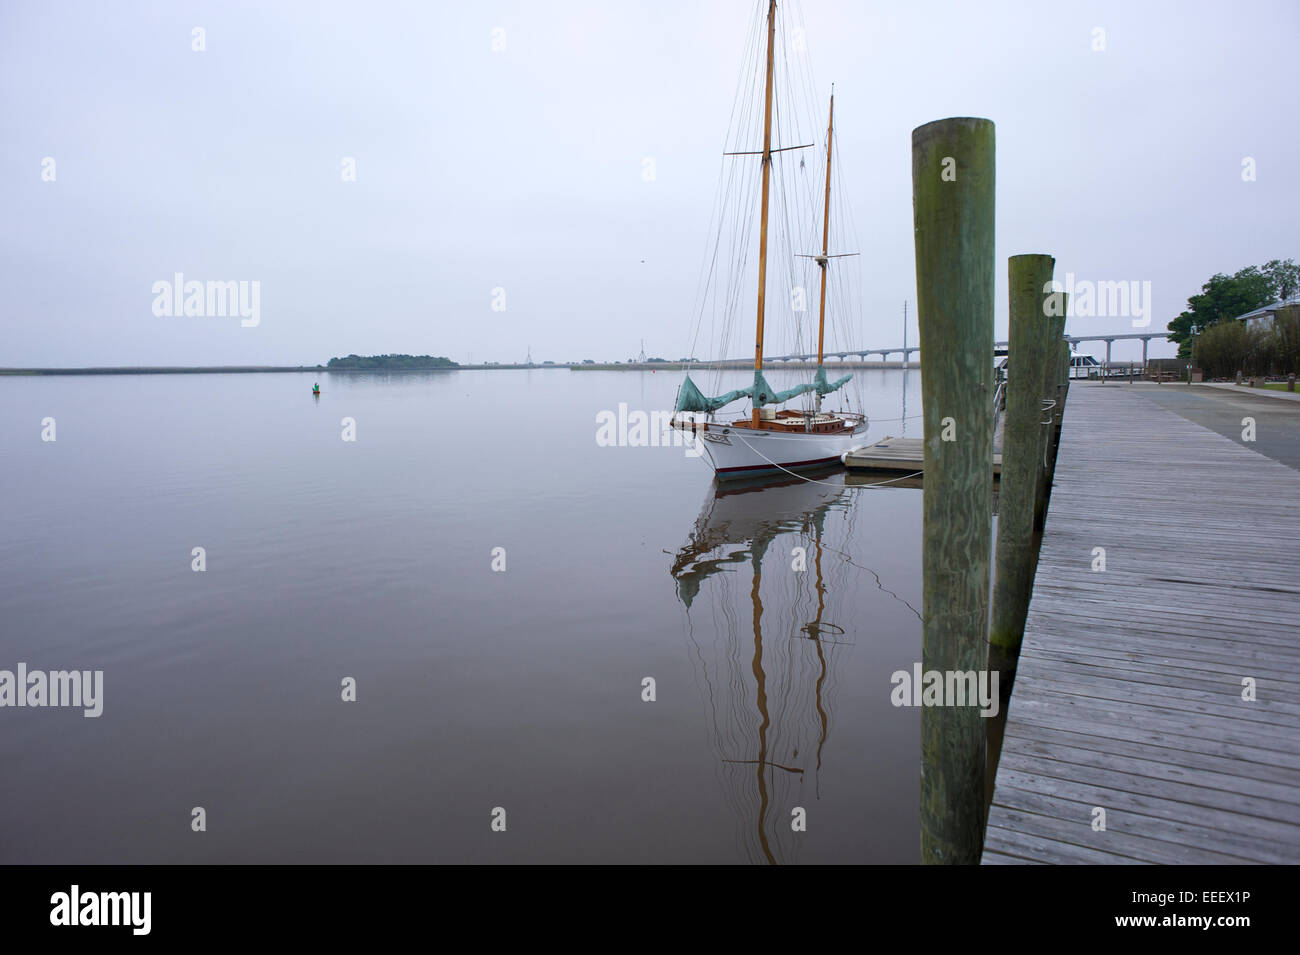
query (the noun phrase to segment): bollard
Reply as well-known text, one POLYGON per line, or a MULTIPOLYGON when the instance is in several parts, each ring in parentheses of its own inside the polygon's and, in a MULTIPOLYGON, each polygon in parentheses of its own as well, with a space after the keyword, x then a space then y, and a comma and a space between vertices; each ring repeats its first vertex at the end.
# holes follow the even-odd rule
MULTIPOLYGON (((912 136, 914 224, 924 417, 923 578, 924 616, 922 658, 923 671, 983 671, 987 664, 992 483, 995 139, 994 124, 985 118, 948 118, 916 128, 912 136)), ((984 825, 985 728, 977 706, 926 706, 921 710, 921 862, 928 864, 978 864, 984 825)))

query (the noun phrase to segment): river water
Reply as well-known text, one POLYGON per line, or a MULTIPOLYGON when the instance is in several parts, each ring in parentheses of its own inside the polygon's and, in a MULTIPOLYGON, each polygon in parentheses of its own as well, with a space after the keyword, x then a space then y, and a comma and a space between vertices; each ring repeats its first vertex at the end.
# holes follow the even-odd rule
MULTIPOLYGON (((918 860, 919 711, 890 705, 890 674, 920 659, 920 490, 847 487, 844 473, 719 489, 706 464, 674 446, 607 447, 596 440, 599 413, 670 408, 681 373, 554 370, 376 374, 263 374, 0 378, 0 670, 103 670, 102 716, 87 719, 77 708, 0 706, 0 863, 317 862, 911 863, 918 860)), ((902 413, 920 413, 919 375, 876 369, 857 373, 874 439, 903 432, 902 413)))

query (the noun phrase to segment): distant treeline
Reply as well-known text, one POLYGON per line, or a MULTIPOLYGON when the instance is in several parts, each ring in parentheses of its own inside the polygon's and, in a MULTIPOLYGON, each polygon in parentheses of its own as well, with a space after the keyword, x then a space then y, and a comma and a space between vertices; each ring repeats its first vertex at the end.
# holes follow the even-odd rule
POLYGON ((397 370, 404 369, 430 369, 459 367, 457 363, 445 357, 424 355, 416 356, 401 354, 389 354, 374 356, 361 356, 353 354, 344 357, 331 358, 325 367, 329 369, 341 370, 354 369, 364 370, 377 369, 397 370))

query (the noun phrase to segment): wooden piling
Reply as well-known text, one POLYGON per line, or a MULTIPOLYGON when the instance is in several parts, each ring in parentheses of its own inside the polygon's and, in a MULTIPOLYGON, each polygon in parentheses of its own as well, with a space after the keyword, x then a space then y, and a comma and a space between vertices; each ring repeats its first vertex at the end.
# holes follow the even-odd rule
MULTIPOLYGON (((1047 475, 1046 496, 1049 504, 1059 444, 1065 406, 1068 395, 1071 351, 1068 343, 1063 340, 1058 344, 1059 356, 1057 367, 1056 402, 1050 433, 1050 451, 1046 458, 1047 475)), ((1044 512, 1044 521, 1046 514, 1046 506, 1044 512)))
POLYGON ((999 688, 1004 704, 1009 697, 1033 585, 1037 554, 1034 539, 1034 517, 1045 443, 1042 402, 1045 367, 1054 361, 1053 324, 1044 307, 1049 296, 1055 259, 1048 254, 1017 255, 1009 258, 1009 355, 1003 435, 994 591, 989 640, 989 669, 1000 672, 999 688))
MULTIPOLYGON (((916 128, 912 136, 915 243, 923 396, 925 488, 923 510, 923 671, 981 671, 986 668, 992 497, 995 138, 993 122, 983 118, 950 118, 916 128)), ((984 818, 985 731, 978 706, 926 706, 921 712, 921 862, 974 865, 980 858, 984 818)))
MULTIPOLYGON (((1044 362, 1041 398, 1041 426, 1043 430, 1043 455, 1035 501, 1034 534, 1040 534, 1044 525, 1050 492, 1050 466, 1055 457, 1057 415, 1061 398, 1059 384, 1059 367, 1050 357, 1044 362)), ((1052 343, 1063 341, 1068 305, 1068 293, 1055 291, 1049 298, 1051 303, 1049 311, 1050 327, 1049 338, 1052 343)))

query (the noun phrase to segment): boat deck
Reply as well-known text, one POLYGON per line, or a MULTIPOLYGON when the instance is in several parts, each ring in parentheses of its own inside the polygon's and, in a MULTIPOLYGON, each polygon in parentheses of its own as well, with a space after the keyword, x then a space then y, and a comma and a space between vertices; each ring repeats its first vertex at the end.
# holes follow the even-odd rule
MULTIPOLYGON (((760 418, 758 430, 778 431, 792 433, 809 433, 826 434, 851 433, 860 421, 835 413, 822 412, 818 413, 789 410, 781 410, 771 417, 760 418)), ((733 428, 750 429, 755 428, 750 417, 736 419, 724 426, 733 428)))

